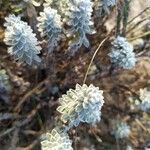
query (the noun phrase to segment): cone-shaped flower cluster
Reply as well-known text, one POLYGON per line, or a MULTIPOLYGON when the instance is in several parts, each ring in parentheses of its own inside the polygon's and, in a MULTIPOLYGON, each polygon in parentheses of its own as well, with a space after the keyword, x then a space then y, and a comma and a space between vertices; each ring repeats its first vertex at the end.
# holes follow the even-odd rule
POLYGON ((62 37, 62 24, 60 15, 58 15, 57 10, 53 9, 49 7, 45 7, 43 12, 40 13, 40 17, 38 17, 39 25, 38 23, 38 28, 41 33, 42 38, 44 36, 46 36, 48 39, 48 49, 50 54, 58 44, 58 42, 62 37))
POLYGON ((37 54, 39 54, 41 49, 41 47, 37 45, 39 44, 37 40, 33 31, 30 26, 26 25, 28 24, 20 20, 20 17, 16 17, 15 15, 8 15, 10 16, 6 17, 6 22, 4 25, 6 28, 5 34, 5 38, 4 40, 6 44, 10 46, 8 50, 8 54, 9 53, 14 56, 15 59, 21 61, 23 61, 30 65, 36 65, 40 63, 41 61, 41 60, 37 54))
POLYGON ((41 146, 42 150, 73 150, 72 146, 72 142, 69 138, 69 137, 66 133, 62 132, 59 133, 56 129, 53 129, 51 133, 47 133, 41 136, 42 141, 41 142, 41 146))
POLYGON ((78 84, 77 83, 75 90, 71 89, 65 94, 60 99, 60 105, 57 110, 61 113, 61 120, 68 125, 68 129, 74 126, 78 126, 80 122, 92 123, 93 124, 99 121, 100 121, 101 115, 101 109, 103 105, 104 101, 103 95, 103 91, 99 90, 99 88, 92 85, 88 86, 84 84, 85 85, 81 86, 78 84))
POLYGON ((129 137, 130 131, 130 127, 124 122, 118 122, 120 121, 116 122, 115 127, 114 125, 113 133, 116 139, 127 138, 129 137))
POLYGON ((146 111, 150 110, 150 91, 149 91, 146 89, 140 89, 140 99, 143 101, 139 104, 139 108, 144 111, 146 111))
POLYGON ((133 51, 133 46, 128 42, 126 38, 118 36, 114 41, 112 44, 112 48, 110 53, 108 54, 110 57, 112 63, 116 66, 122 67, 122 68, 126 69, 130 69, 135 66, 136 59, 135 57, 135 53, 133 51))
POLYGON ((66 13, 66 16, 68 16, 68 20, 66 21, 68 25, 69 27, 70 25, 70 30, 68 32, 68 36, 72 36, 72 40, 70 42, 69 46, 69 50, 71 50, 73 54, 74 53, 83 45, 88 48, 89 46, 89 40, 87 38, 86 34, 93 34, 96 32, 93 29, 93 24, 95 24, 91 21, 92 19, 91 17, 93 9, 92 10, 93 3, 89 0, 72 0, 72 1, 69 5, 69 12, 66 13))

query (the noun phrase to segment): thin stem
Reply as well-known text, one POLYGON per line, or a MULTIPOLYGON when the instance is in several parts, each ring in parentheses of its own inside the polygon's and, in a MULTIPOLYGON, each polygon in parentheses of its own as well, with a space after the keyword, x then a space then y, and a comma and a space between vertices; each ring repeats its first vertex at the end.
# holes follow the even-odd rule
MULTIPOLYGON (((127 34, 128 34, 139 26, 145 21, 149 20, 149 18, 150 16, 146 17, 145 18, 141 20, 132 27, 128 29, 127 34)), ((138 28, 138 30, 139 30, 139 29, 138 28)))
POLYGON ((117 150, 120 150, 120 147, 118 138, 116 138, 117 150))
POLYGON ((88 74, 94 59, 97 53, 103 44, 108 38, 108 35, 106 38, 102 40, 102 41, 99 45, 95 52, 94 53, 94 54, 91 60, 85 75, 83 82, 83 84, 85 84, 88 74))
POLYGON ((32 97, 32 94, 36 93, 37 90, 45 83, 47 79, 46 79, 41 82, 34 88, 23 96, 22 100, 20 101, 14 109, 14 111, 18 111, 16 110, 20 111, 22 103, 23 104, 31 95, 32 97))

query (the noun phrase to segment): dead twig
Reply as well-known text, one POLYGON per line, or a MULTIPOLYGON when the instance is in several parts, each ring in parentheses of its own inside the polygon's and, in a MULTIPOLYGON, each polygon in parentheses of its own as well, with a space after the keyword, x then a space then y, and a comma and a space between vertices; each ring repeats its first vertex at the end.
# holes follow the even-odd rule
POLYGON ((147 7, 142 11, 129 21, 128 20, 128 25, 132 23, 134 20, 140 16, 149 9, 150 9, 150 6, 147 7))
POLYGON ((37 92, 40 87, 45 83, 47 79, 41 82, 34 88, 26 94, 24 95, 22 99, 17 105, 14 109, 14 112, 19 111, 20 111, 21 107, 22 104, 32 95, 37 92))
POLYGON ((144 131, 149 133, 150 135, 150 130, 145 127, 141 122, 139 119, 135 119, 136 122, 144 131))

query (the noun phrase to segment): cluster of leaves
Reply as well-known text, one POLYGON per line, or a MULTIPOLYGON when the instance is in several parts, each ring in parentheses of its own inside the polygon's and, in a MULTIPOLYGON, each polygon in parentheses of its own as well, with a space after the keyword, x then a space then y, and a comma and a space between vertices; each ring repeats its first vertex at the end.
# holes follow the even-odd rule
POLYGON ((72 142, 69 138, 69 136, 65 133, 61 131, 58 131, 58 129, 54 129, 49 133, 48 131, 47 133, 42 135, 41 138, 41 142, 42 150, 50 150, 48 149, 55 150, 73 150, 72 146, 72 142))
POLYGON ((114 41, 112 44, 112 48, 110 53, 109 54, 109 55, 111 59, 112 64, 115 64, 113 65, 121 67, 125 69, 130 69, 134 67, 135 65, 136 60, 135 55, 135 53, 133 51, 133 47, 128 41, 127 43, 127 39, 123 37, 118 36, 114 41))
POLYGON ((15 59, 21 61, 25 62, 30 65, 36 64, 35 65, 40 63, 41 61, 40 57, 36 54, 39 54, 40 53, 41 47, 37 45, 39 44, 36 37, 32 30, 30 26, 27 25, 27 23, 20 20, 20 17, 16 17, 15 15, 9 15, 9 17, 6 17, 6 22, 4 25, 6 28, 5 34, 5 38, 4 40, 6 44, 10 46, 8 50, 8 54, 9 53, 14 56, 15 59))
MULTIPOLYGON (((62 125, 63 130, 62 134, 66 134, 66 132, 74 126, 77 127, 81 121, 89 124, 95 124, 95 123, 100 121, 101 113, 101 109, 103 105, 104 101, 103 95, 103 91, 99 90, 99 88, 92 85, 88 86, 85 84, 81 86, 78 84, 77 83, 75 90, 71 89, 68 92, 67 90, 67 94, 62 95, 62 98, 60 98, 60 105, 57 109, 58 113, 59 111, 61 115, 61 121, 66 124, 65 127, 65 129, 62 125)), ((67 150, 64 148, 68 147, 68 149, 71 149, 70 144, 70 142, 66 136, 62 136, 58 134, 59 133, 53 135, 53 133, 56 133, 56 130, 54 130, 51 135, 49 139, 46 139, 41 143, 44 150, 45 147, 48 147, 54 149, 57 147, 56 150, 59 150, 60 146, 63 150, 67 150)), ((57 128, 61 128, 60 126, 57 128)), ((47 133, 48 135, 50 134, 48 133, 47 133)))
MULTIPOLYGON (((54 48, 58 46, 59 41, 64 37, 64 34, 71 39, 69 43, 68 49, 72 55, 83 45, 88 48, 90 44, 86 34, 94 34, 95 32, 94 28, 94 24, 92 20, 93 4, 92 0, 85 0, 87 1, 82 0, 62 1, 58 1, 46 0, 44 4, 44 11, 40 13, 40 15, 38 18, 39 23, 37 25, 42 37, 47 37, 49 53, 53 52, 54 48), (66 29, 63 28, 65 24, 69 27, 66 29)), ((25 22, 21 21, 20 17, 17 17, 13 15, 8 16, 10 17, 6 17, 6 22, 4 26, 6 27, 5 38, 5 43, 10 46, 8 52, 12 55, 14 55, 15 59, 26 62, 27 64, 34 65, 40 63, 40 59, 37 55, 41 49, 38 45, 37 39, 35 38, 35 34, 32 33, 32 29, 25 22), (18 20, 16 25, 15 20, 18 20)), ((34 6, 39 6, 39 2, 31 1, 24 0, 24 3, 31 4, 34 6)))
POLYGON ((58 41, 63 37, 62 34, 62 27, 61 16, 56 12, 58 11, 49 7, 45 7, 43 12, 40 13, 40 17, 38 17, 38 21, 39 21, 38 27, 42 37, 46 36, 48 39, 48 49, 49 53, 53 52, 54 48, 58 45, 58 41))
POLYGON ((62 98, 60 98, 60 102, 61 106, 59 106, 57 110, 61 113, 61 119, 64 123, 68 123, 68 128, 75 126, 78 126, 80 122, 93 123, 100 121, 101 112, 100 111, 102 107, 104 102, 103 97, 102 95, 103 91, 100 91, 98 87, 94 87, 93 85, 88 86, 84 84, 85 85, 81 86, 77 84, 75 90, 69 89, 71 90, 67 91, 67 94, 62 96, 62 98))

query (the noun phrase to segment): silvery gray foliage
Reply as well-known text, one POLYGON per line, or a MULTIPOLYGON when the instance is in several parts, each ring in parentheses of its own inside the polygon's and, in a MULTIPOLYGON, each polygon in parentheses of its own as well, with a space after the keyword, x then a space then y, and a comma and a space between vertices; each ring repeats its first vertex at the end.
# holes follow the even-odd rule
POLYGON ((58 11, 49 7, 45 7, 43 12, 40 13, 40 17, 38 17, 38 21, 39 21, 38 25, 38 29, 40 32, 42 37, 45 37, 46 36, 48 40, 48 47, 49 53, 53 52, 54 48, 58 45, 58 43, 63 36, 62 33, 62 27, 61 16, 56 12, 58 11))
POLYGON ((150 91, 148 91, 145 87, 144 89, 140 89, 140 99, 143 101, 139 104, 139 108, 144 111, 146 111, 150 110, 150 91))
POLYGON ((75 90, 71 89, 59 99, 60 105, 57 109, 57 111, 61 113, 61 120, 65 123, 67 124, 66 130, 67 130, 74 126, 78 126, 80 122, 92 123, 93 124, 101 120, 101 109, 104 103, 103 91, 99 90, 99 88, 92 85, 88 86, 85 84, 81 86, 78 84, 77 83, 75 90))
POLYGON ((122 68, 126 69, 130 69, 135 66, 136 61, 135 54, 133 51, 133 46, 128 42, 126 38, 118 36, 112 43, 112 45, 111 52, 108 54, 110 58, 112 63, 116 66, 122 67, 122 68))
POLYGON ((130 132, 130 126, 129 126, 124 122, 116 121, 116 123, 113 128, 113 132, 112 132, 116 139, 128 138, 130 134, 131 130, 130 132))
POLYGON ((73 150, 72 145, 72 141, 70 140, 68 135, 67 134, 67 133, 57 131, 56 129, 53 129, 50 134, 48 131, 47 133, 42 135, 41 137, 42 141, 41 142, 41 146, 42 150, 73 150))
POLYGON ((10 46, 7 52, 14 56, 15 59, 21 61, 25 62, 30 65, 36 65, 40 63, 41 61, 40 57, 36 54, 39 54, 41 49, 41 47, 37 45, 39 44, 36 37, 31 28, 27 23, 20 20, 20 17, 16 17, 15 15, 9 15, 9 16, 5 18, 6 22, 4 25, 6 27, 5 36, 4 42, 9 46, 10 46))
POLYGON ((93 30, 93 25, 94 23, 92 21, 92 17, 91 17, 93 9, 92 10, 93 2, 90 1, 92 0, 71 0, 71 2, 69 4, 69 10, 70 11, 66 12, 66 16, 68 16, 67 20, 64 21, 68 24, 68 25, 70 28, 67 33, 67 36, 72 37, 72 39, 69 44, 69 50, 73 51, 71 52, 73 53, 75 52, 83 45, 88 48, 90 44, 86 34, 94 34, 95 32, 94 28, 93 30))

